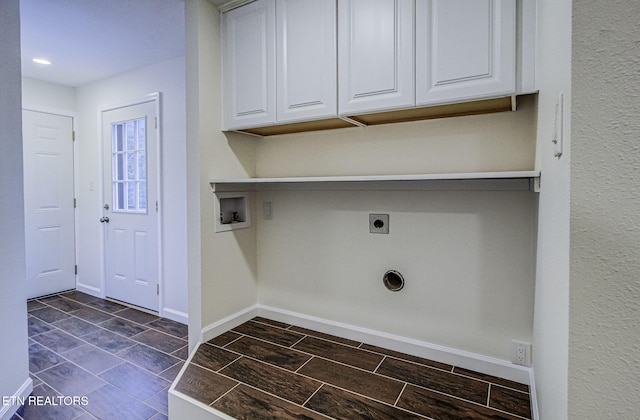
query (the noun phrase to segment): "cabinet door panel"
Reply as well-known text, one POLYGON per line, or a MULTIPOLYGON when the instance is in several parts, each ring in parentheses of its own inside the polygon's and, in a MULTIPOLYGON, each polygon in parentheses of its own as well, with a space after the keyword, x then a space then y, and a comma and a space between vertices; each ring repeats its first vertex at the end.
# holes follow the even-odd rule
POLYGON ((344 114, 405 107, 414 105, 414 63, 413 52, 414 40, 413 21, 413 0, 339 0, 338 23, 339 53, 339 96, 340 100, 339 113, 344 114))
POLYGON ((230 11, 224 14, 223 21, 224 92, 225 128, 232 129, 266 124, 275 122, 275 0, 260 0, 230 11))
POLYGON ((278 0, 276 5, 277 73, 277 122, 287 122, 303 119, 328 117, 337 115, 336 18, 336 2, 327 0, 278 0))
POLYGON ((515 0, 416 0, 416 105, 434 104, 515 94, 515 0))

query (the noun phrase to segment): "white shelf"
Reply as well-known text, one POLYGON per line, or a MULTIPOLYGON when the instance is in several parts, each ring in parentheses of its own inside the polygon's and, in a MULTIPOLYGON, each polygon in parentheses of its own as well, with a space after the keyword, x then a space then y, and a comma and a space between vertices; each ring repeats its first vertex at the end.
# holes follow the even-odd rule
POLYGON ((540 171, 506 171, 500 172, 421 174, 395 175, 340 176, 298 177, 266 178, 245 178, 213 179, 209 182, 214 192, 225 191, 282 190, 529 190, 538 191, 540 171))

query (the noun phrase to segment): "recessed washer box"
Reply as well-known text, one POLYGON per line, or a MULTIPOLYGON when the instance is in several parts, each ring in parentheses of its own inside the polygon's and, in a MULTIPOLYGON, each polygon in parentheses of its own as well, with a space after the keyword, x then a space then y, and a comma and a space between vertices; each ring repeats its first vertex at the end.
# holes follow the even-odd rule
POLYGON ((214 192, 215 200, 215 232, 221 232, 250 227, 251 226, 250 215, 249 197, 247 192, 214 192))
POLYGON ((370 233, 387 234, 389 233, 389 214, 369 214, 369 229, 370 233))

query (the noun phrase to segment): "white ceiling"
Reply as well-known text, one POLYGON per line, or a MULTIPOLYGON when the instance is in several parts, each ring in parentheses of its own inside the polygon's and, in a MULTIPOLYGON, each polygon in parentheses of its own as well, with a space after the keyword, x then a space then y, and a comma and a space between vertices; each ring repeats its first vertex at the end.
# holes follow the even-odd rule
POLYGON ((22 71, 24 76, 74 87, 168 59, 184 55, 184 0, 21 0, 22 71), (31 61, 35 56, 49 59, 53 64, 49 66, 37 65, 31 61))

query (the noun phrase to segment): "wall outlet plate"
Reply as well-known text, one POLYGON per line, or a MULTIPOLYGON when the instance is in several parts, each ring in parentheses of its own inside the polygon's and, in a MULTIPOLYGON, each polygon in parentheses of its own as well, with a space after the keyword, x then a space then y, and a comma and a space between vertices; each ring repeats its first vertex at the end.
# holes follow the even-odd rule
POLYGON ((389 234, 389 214, 369 214, 369 232, 379 234, 389 234))
POLYGON ((523 366, 531 367, 531 343, 523 342, 512 340, 511 351, 511 359, 512 363, 523 366))

